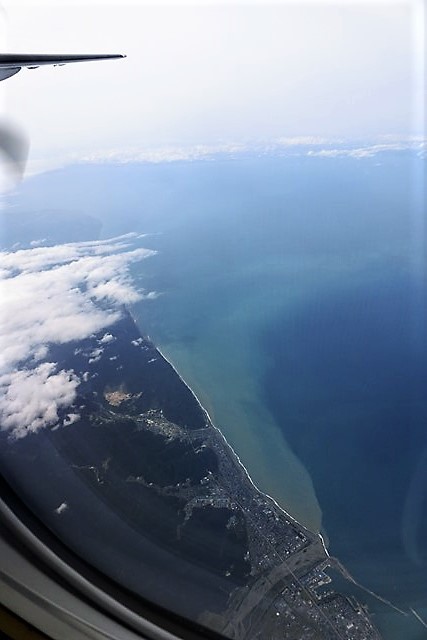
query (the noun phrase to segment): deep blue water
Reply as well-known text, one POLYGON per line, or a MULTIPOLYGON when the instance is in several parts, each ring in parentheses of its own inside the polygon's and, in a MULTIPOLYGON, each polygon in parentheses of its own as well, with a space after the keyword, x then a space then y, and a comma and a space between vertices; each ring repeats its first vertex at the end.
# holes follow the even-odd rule
MULTIPOLYGON (((159 344, 199 395, 257 483, 294 514, 315 528, 321 525, 329 538, 331 554, 338 556, 360 582, 407 610, 412 606, 427 619, 427 324, 425 242, 422 160, 409 154, 389 154, 373 158, 355 159, 251 157, 202 162, 116 167, 76 167, 39 177, 25 183, 15 201, 15 210, 64 209, 92 215, 102 222, 102 237, 130 231, 150 232, 141 244, 157 249, 159 255, 141 264, 133 274, 141 285, 163 295, 135 307, 141 328, 159 344)), ((386 640, 422 640, 426 630, 412 617, 405 618, 370 600, 386 640)))
POLYGON ((263 348, 275 354, 265 378, 266 398, 288 442, 303 461, 313 479, 322 509, 325 528, 330 537, 332 552, 347 561, 356 577, 363 581, 365 574, 369 574, 368 586, 391 599, 403 597, 409 601, 413 594, 425 592, 427 556, 427 470, 425 466, 427 447, 427 331, 413 317, 419 314, 425 321, 427 308, 413 307, 416 296, 411 278, 397 274, 389 274, 388 279, 376 279, 373 273, 373 283, 350 285, 342 291, 322 297, 300 309, 292 317, 276 318, 262 335, 263 348), (399 564, 389 559, 404 561, 405 574, 399 564))

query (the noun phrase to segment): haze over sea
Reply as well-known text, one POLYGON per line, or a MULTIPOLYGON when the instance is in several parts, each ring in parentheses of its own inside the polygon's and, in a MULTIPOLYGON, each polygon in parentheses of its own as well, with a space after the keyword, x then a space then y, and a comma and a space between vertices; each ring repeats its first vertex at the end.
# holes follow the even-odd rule
MULTIPOLYGON (((143 333, 149 334, 186 380, 242 460, 256 484, 304 524, 327 535, 330 553, 338 557, 358 581, 407 611, 410 606, 427 619, 427 322, 423 185, 423 160, 412 152, 390 151, 365 158, 261 155, 248 154, 189 162, 78 166, 38 176, 24 183, 14 200, 15 211, 69 210, 85 213, 102 220, 102 237, 134 231, 149 233, 140 243, 159 252, 135 268, 134 276, 144 288, 161 293, 156 299, 139 303, 133 311, 143 333)), ((426 630, 411 616, 405 617, 375 601, 368 601, 386 640, 422 640, 426 630)))

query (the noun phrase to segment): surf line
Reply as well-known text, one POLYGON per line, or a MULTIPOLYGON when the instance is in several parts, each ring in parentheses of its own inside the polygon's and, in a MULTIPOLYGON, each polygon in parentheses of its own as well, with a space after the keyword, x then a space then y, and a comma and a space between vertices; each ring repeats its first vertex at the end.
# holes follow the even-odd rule
POLYGON ((206 415, 210 424, 220 436, 228 448, 232 453, 240 466, 243 470, 247 478, 256 491, 256 492, 265 496, 283 513, 286 518, 304 531, 308 533, 308 537, 316 535, 319 539, 326 555, 329 559, 331 557, 327 549, 324 538, 320 532, 312 531, 307 527, 301 523, 288 512, 271 496, 257 487, 239 456, 227 440, 221 430, 217 427, 208 411, 203 405, 192 388, 183 378, 175 366, 162 351, 157 344, 152 341, 149 335, 141 332, 136 318, 131 310, 127 309, 135 325, 140 332, 140 335, 150 342, 155 349, 161 356, 171 367, 181 381, 187 388, 193 396, 204 414, 206 415))
MULTIPOLYGON (((201 409, 207 417, 210 424, 216 431, 221 438, 232 453, 251 484, 257 492, 265 496, 274 503, 279 510, 284 514, 287 519, 295 523, 296 525, 310 534, 318 537, 328 560, 336 566, 343 576, 346 579, 353 584, 407 618, 408 613, 399 608, 389 601, 356 581, 353 577, 337 558, 331 556, 328 551, 323 537, 320 532, 311 532, 295 518, 284 509, 273 497, 259 489, 253 481, 248 471, 236 452, 226 439, 223 433, 214 423, 209 413, 202 404, 194 391, 182 377, 174 365, 166 356, 157 345, 154 345, 156 350, 161 356, 171 367, 178 377, 187 388, 193 396, 201 409)), ((415 611, 411 610, 420 622, 427 628, 427 624, 417 615, 415 611)), ((149 336, 145 336, 150 340, 149 336)))
POLYGON ((411 608, 410 609, 410 610, 419 622, 426 628, 427 628, 427 624, 423 619, 417 612, 415 609, 411 608))

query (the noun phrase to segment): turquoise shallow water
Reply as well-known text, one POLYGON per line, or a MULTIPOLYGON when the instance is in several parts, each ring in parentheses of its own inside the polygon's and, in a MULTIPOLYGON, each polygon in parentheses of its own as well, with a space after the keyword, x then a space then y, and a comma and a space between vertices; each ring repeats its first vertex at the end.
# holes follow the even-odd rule
MULTIPOLYGON (((368 159, 262 158, 140 166, 75 168, 36 180, 21 193, 22 207, 26 198, 34 204, 48 186, 49 203, 66 200, 69 207, 95 214, 102 222, 103 237, 130 231, 149 232, 141 242, 159 253, 139 266, 133 273, 140 285, 161 293, 157 299, 140 303, 134 310, 142 329, 158 344, 199 397, 243 461, 254 481, 309 527, 326 531, 332 552, 342 560, 359 581, 409 611, 410 606, 426 618, 427 586, 427 479, 424 462, 427 449, 427 366, 424 211, 417 182, 421 160, 406 153, 368 159)), ((375 601, 368 601, 387 640, 422 640, 426 631, 412 614, 405 618, 375 601)))

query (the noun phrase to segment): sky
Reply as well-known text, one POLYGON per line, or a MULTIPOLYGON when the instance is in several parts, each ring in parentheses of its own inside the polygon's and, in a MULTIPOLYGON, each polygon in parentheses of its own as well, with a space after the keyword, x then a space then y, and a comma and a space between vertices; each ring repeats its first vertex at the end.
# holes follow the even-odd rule
POLYGON ((28 134, 31 143, 30 164, 108 157, 134 150, 204 146, 215 147, 280 139, 347 140, 377 140, 384 136, 424 136, 425 122, 425 13, 423 0, 371 0, 323 2, 216 2, 200 0, 191 4, 113 0, 107 4, 98 0, 41 2, 34 0, 1 0, 3 51, 57 53, 125 53, 127 59, 24 71, 1 84, 3 114, 28 134))

